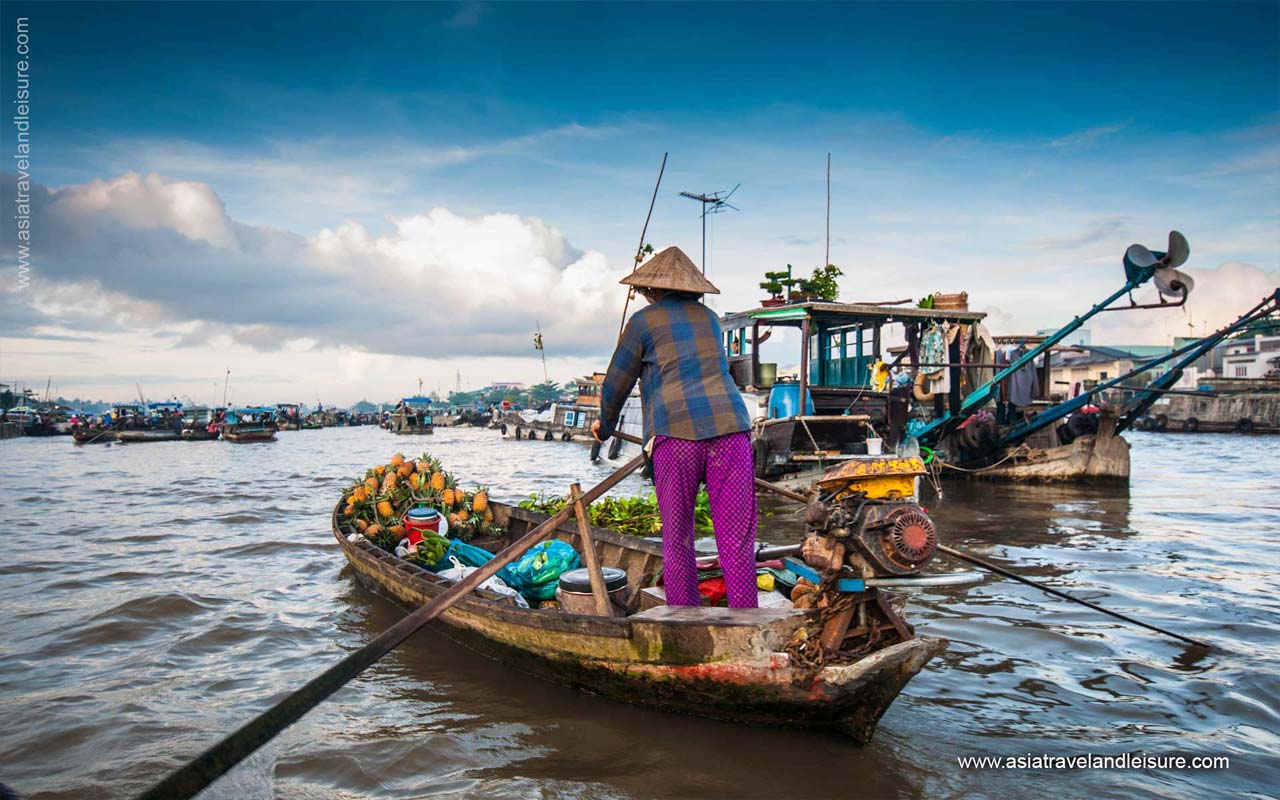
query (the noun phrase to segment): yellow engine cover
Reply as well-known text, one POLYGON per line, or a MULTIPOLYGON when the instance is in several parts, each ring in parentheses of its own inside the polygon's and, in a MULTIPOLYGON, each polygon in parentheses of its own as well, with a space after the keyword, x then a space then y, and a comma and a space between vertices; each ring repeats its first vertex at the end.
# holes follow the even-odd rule
POLYGON ((867 456, 849 460, 825 473, 817 482, 823 490, 837 492, 837 499, 849 494, 863 493, 870 499, 898 499, 915 497, 916 478, 925 474, 924 462, 917 457, 881 456, 867 456))

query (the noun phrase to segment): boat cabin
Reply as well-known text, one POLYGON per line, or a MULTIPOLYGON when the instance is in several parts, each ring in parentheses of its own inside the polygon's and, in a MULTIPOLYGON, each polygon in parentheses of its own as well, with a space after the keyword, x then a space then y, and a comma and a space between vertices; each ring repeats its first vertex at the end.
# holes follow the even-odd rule
POLYGON ((602 390, 606 374, 602 372, 594 372, 589 376, 585 376, 577 380, 577 405, 599 409, 601 405, 602 390))
MULTIPOLYGON (((721 319, 729 368, 755 422, 754 440, 758 475, 776 476, 879 452, 879 448, 896 444, 905 426, 913 391, 910 383, 894 387, 891 372, 896 366, 914 376, 922 365, 920 342, 929 330, 980 322, 985 314, 963 309, 924 308, 890 304, 806 301, 725 314, 721 319), (779 378, 777 360, 766 360, 761 349, 776 329, 794 329, 800 333, 797 374, 779 378), (907 345, 896 358, 890 354, 890 343, 901 337, 907 345)), ((955 373, 949 398, 939 394, 934 402, 959 404, 961 336, 953 338, 943 364, 955 373)))
POLYGON ((242 429, 274 422, 276 414, 276 409, 265 407, 244 407, 231 409, 227 414, 228 422, 238 426, 242 429))
POLYGON ((430 397, 418 395, 401 399, 389 420, 389 428, 393 433, 402 434, 429 433, 433 431, 434 422, 433 417, 433 401, 430 397))

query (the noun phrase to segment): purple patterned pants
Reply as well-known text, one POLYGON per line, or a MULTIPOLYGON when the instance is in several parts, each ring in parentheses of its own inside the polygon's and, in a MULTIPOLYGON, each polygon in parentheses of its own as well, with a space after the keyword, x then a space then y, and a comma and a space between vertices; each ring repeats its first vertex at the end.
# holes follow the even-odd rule
POLYGON ((653 451, 655 488, 663 525, 663 579, 668 605, 695 606, 699 604, 694 546, 696 497, 701 484, 706 482, 714 532, 726 586, 729 606, 733 608, 757 608, 756 568, 754 556, 757 522, 753 459, 749 432, 740 432, 700 441, 656 436, 653 451))

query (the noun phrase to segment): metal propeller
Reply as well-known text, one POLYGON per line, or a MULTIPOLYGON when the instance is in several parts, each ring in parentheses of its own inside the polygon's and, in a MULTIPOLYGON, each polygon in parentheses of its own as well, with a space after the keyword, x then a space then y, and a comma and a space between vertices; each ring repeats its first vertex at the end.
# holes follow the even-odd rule
POLYGON ((1176 269, 1186 262, 1190 254, 1190 247, 1184 235, 1174 229, 1169 234, 1169 246, 1166 252, 1152 251, 1142 244, 1133 244, 1125 252, 1124 261, 1127 277, 1139 284, 1148 276, 1152 279, 1162 297, 1184 297, 1194 288, 1194 279, 1176 269))

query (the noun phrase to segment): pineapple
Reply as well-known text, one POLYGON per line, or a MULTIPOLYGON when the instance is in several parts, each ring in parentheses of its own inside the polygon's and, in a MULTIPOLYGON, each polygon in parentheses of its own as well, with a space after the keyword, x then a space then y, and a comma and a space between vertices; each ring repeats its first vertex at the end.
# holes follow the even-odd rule
POLYGON ((377 512, 381 517, 390 518, 395 514, 391 503, 387 500, 382 500, 377 503, 377 512))
POLYGON ((405 463, 405 457, 397 452, 391 459, 388 468, 395 469, 405 463))
POLYGON ((466 522, 469 518, 469 512, 464 508, 457 512, 456 516, 460 522, 466 522))
POLYGON ((455 504, 455 491, 451 488, 445 488, 442 493, 442 502, 448 507, 453 507, 455 504))
POLYGON ((425 459, 417 460, 415 468, 416 472, 420 474, 424 473, 429 474, 431 471, 431 465, 429 461, 425 459))
POLYGON ((489 524, 493 523, 494 519, 494 513, 490 510, 486 509, 483 513, 483 518, 485 523, 489 524))
POLYGON ((431 488, 438 493, 442 493, 446 486, 446 481, 445 474, 441 471, 432 472, 431 479, 431 488))
POLYGON ((472 496, 472 508, 475 512, 484 513, 488 510, 488 496, 486 488, 481 488, 472 496))

